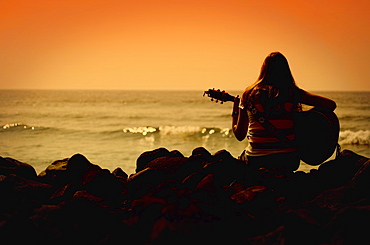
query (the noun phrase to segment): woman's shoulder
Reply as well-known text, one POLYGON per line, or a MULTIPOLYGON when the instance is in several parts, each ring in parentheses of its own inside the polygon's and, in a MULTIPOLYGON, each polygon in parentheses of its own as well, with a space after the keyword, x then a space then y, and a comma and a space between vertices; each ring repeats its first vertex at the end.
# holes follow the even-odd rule
POLYGON ((243 95, 248 95, 253 93, 257 93, 266 92, 270 89, 271 89, 269 85, 262 85, 258 84, 256 85, 252 85, 248 87, 244 90, 243 95))
POLYGON ((253 96, 255 94, 256 90, 256 86, 250 85, 252 86, 247 87, 244 91, 242 97, 243 101, 247 101, 250 97, 251 96, 253 96))
POLYGON ((268 93, 268 88, 264 86, 256 85, 258 86, 251 86, 246 88, 243 93, 242 98, 242 104, 246 104, 248 100, 258 101, 256 100, 260 101, 262 98, 267 97, 268 93))

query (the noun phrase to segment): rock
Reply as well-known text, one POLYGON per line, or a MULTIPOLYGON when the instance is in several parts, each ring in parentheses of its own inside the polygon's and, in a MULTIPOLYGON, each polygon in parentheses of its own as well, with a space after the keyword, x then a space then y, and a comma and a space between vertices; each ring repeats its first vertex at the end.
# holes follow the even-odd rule
POLYGON ((246 170, 246 166, 244 162, 237 160, 234 158, 230 158, 228 154, 222 153, 224 154, 215 155, 213 159, 214 161, 208 163, 204 165, 204 169, 207 173, 211 173, 214 175, 216 183, 219 186, 230 185, 234 181, 238 179, 242 179, 246 170))
POLYGON ((348 186, 348 190, 345 194, 343 202, 344 201, 348 203, 351 202, 354 202, 365 198, 368 199, 370 198, 370 160, 367 160, 355 174, 347 185, 348 186))
POLYGON ((237 204, 244 204, 244 203, 253 201, 256 197, 258 195, 262 193, 267 190, 267 187, 263 186, 253 186, 246 188, 246 189, 236 193, 235 194, 231 196, 231 200, 232 200, 237 204))
POLYGON ((7 176, 11 174, 17 175, 27 179, 34 180, 36 179, 37 175, 35 169, 30 165, 11 158, 6 158, 0 157, 0 175, 3 175, 7 176))
POLYGON ((197 147, 199 148, 195 148, 192 152, 192 156, 200 155, 202 156, 206 159, 210 161, 212 157, 212 154, 203 147, 197 147))
POLYGON ((70 159, 71 158, 64 158, 66 159, 58 160, 54 161, 53 163, 46 168, 46 170, 42 171, 39 176, 40 177, 42 177, 49 172, 58 171, 65 171, 67 170, 67 166, 70 159))
POLYGON ((84 156, 80 154, 75 154, 68 160, 67 169, 67 171, 74 175, 78 175, 82 174, 85 170, 87 168, 91 166, 91 164, 88 159, 84 156))
POLYGON ((55 205, 45 204, 34 210, 34 213, 28 218, 37 228, 39 232, 38 238, 36 244, 60 244, 73 243, 76 230, 76 222, 75 220, 64 206, 60 205, 55 205))
POLYGON ((70 183, 59 188, 55 191, 52 194, 49 199, 50 204, 57 205, 61 203, 66 202, 72 198, 75 193, 76 192, 80 189, 79 188, 76 184, 70 183))
POLYGON ((12 174, 8 176, 1 176, 0 181, 0 191, 2 200, 0 203, 0 212, 11 212, 15 211, 20 208, 28 207, 31 208, 47 201, 49 197, 54 190, 53 186, 36 181, 12 174))
POLYGON ((361 167, 367 159, 353 152, 348 150, 343 150, 340 154, 335 160, 331 160, 322 164, 318 169, 318 173, 317 173, 321 180, 321 184, 325 186, 327 189, 331 188, 335 188, 344 185, 351 180, 354 175, 361 167))
POLYGON ((179 168, 172 174, 173 178, 178 179, 180 183, 181 182, 187 177, 191 174, 198 172, 204 172, 203 165, 203 163, 201 159, 193 158, 187 158, 186 160, 184 159, 180 165, 179 163, 179 168))
POLYGON ((253 169, 233 157, 229 152, 222 150, 212 155, 202 147, 194 149, 190 157, 185 157, 178 151, 172 151, 162 148, 143 153, 137 160, 137 172, 128 176, 120 167, 111 172, 91 162, 81 154, 53 162, 37 177, 30 167, 15 160, 0 159, 0 191, 2 199, 0 203, 0 237, 21 243, 44 244, 121 244, 123 238, 138 244, 182 244, 199 243, 262 244, 340 244, 369 242, 366 231, 366 223, 370 216, 370 160, 349 151, 343 151, 337 159, 323 163, 317 171, 286 173, 276 169, 253 169))
POLYGON ((188 161, 188 158, 183 157, 179 156, 174 157, 172 156, 162 156, 164 157, 159 157, 154 159, 146 164, 146 168, 161 170, 168 173, 172 173, 179 169, 184 163, 188 161))
POLYGON ((64 244, 68 243, 85 244, 102 244, 105 240, 107 244, 111 234, 117 232, 117 228, 121 228, 121 215, 109 206, 106 205, 106 201, 102 198, 97 197, 84 190, 80 190, 75 193, 72 199, 61 205, 60 213, 58 214, 64 217, 60 217, 64 232, 62 239, 57 239, 63 241, 64 244))
POLYGON ((166 180, 165 174, 162 171, 154 169, 146 168, 136 173, 131 175, 127 180, 126 185, 126 190, 125 199, 128 200, 133 200, 138 199, 145 195, 152 189, 159 184, 165 180, 166 180))
POLYGON ((338 211, 330 222, 328 226, 328 230, 331 237, 330 244, 370 244, 370 238, 368 234, 368 224, 370 217, 370 206, 368 205, 366 206, 350 206, 344 207, 338 211))
POLYGON ((370 184, 370 160, 367 160, 362 166, 356 173, 348 183, 339 187, 326 190, 319 194, 312 202, 322 207, 329 207, 332 209, 336 209, 344 204, 347 204, 357 202, 363 199, 370 199, 370 190, 369 192, 370 184))
POLYGON ((120 168, 116 168, 112 173, 114 176, 124 181, 126 181, 128 177, 127 173, 126 173, 120 168))
POLYGON ((92 165, 87 159, 86 157, 80 154, 74 154, 71 158, 67 158, 60 160, 55 161, 39 174, 39 178, 43 181, 47 183, 59 186, 59 187, 71 182, 72 181, 79 178, 79 177, 88 167, 92 165))
POLYGON ((223 160, 229 160, 231 161, 236 159, 226 150, 221 150, 217 152, 212 156, 214 157, 212 157, 214 161, 217 161, 222 159, 223 160))
POLYGON ((162 157, 167 156, 167 157, 171 156, 171 154, 167 149, 163 148, 159 148, 154 150, 145 152, 140 155, 137 160, 136 166, 136 173, 141 171, 141 170, 145 169, 147 164, 151 161, 159 157, 162 157))
POLYGON ((177 150, 174 150, 170 152, 170 155, 173 157, 184 157, 184 156, 181 152, 177 150))
MULTIPOLYGON (((159 204, 163 207, 167 205, 167 201, 165 199, 156 197, 153 193, 148 193, 139 199, 134 200, 131 204, 131 208, 135 214, 136 215, 140 214, 142 212, 149 206, 155 204, 159 204)), ((160 214, 160 212, 158 212, 158 217, 160 214)))
POLYGON ((287 244, 285 241, 285 227, 282 225, 275 230, 265 234, 255 237, 246 239, 248 240, 248 243, 246 243, 252 245, 256 245, 267 244, 272 245, 287 244))
POLYGON ((83 180, 81 190, 85 190, 97 197, 103 198, 106 203, 112 206, 118 206, 123 200, 122 194, 124 185, 114 176, 107 170, 101 169, 95 172, 88 172, 83 176, 83 180))
POLYGON ((108 171, 103 169, 99 173, 95 175, 93 180, 85 184, 83 182, 83 189, 98 197, 103 198, 106 203, 112 207, 119 206, 124 199, 122 195, 124 189, 124 184, 121 182, 108 171))
POLYGON ((133 237, 136 244, 144 244, 148 243, 149 237, 155 223, 157 219, 164 215, 162 213, 163 208, 167 205, 167 201, 161 198, 156 197, 153 193, 148 193, 140 198, 135 200, 131 203, 130 210, 132 214, 128 222, 133 229, 132 232, 133 237))
POLYGON ((238 192, 231 196, 231 200, 240 207, 241 211, 245 213, 250 219, 249 221, 253 227, 248 227, 248 236, 251 237, 261 235, 269 232, 275 229, 280 225, 278 212, 279 206, 273 191, 269 189, 265 186, 252 186, 240 192, 238 192))
POLYGON ((284 234, 284 242, 287 244, 321 244, 326 238, 325 233, 320 224, 316 219, 312 217, 312 215, 308 209, 291 209, 286 212, 284 216, 283 221, 285 229, 284 234), (308 237, 307 234, 311 234, 308 237))
POLYGON ((346 186, 343 186, 336 188, 323 191, 323 192, 318 194, 314 199, 309 202, 311 203, 319 206, 322 208, 326 208, 330 209, 335 210, 340 206, 342 205, 342 202, 343 198, 348 191, 348 187, 346 186))
POLYGON ((23 213, 17 213, 9 217, 5 220, 1 220, 0 232, 1 242, 3 244, 40 244, 39 241, 40 236, 42 235, 40 229, 33 224, 29 219, 26 213, 22 212, 23 213))
POLYGON ((206 215, 198 206, 191 203, 181 204, 175 203, 165 206, 162 211, 164 215, 156 219, 152 227, 147 244, 190 244, 194 243, 199 244, 220 244, 231 240, 229 237, 227 240, 221 227, 218 221, 215 222, 211 217, 206 215))
POLYGON ((93 164, 84 156, 80 154, 76 154, 69 158, 53 162, 46 170, 39 175, 39 178, 44 182, 52 185, 56 187, 57 191, 52 195, 50 199, 53 203, 64 202, 69 200, 73 197, 74 193, 80 190, 85 190, 97 197, 103 198, 106 202, 110 202, 110 205, 118 205, 123 199, 122 193, 125 184, 107 170, 103 169, 97 165, 93 164))
POLYGON ((182 184, 183 184, 183 188, 190 190, 194 190, 198 184, 206 175, 205 173, 199 172, 195 172, 191 174, 190 175, 183 179, 182 184))
POLYGON ((200 181, 197 185, 194 190, 196 192, 202 191, 208 193, 206 194, 212 197, 216 197, 217 195, 217 188, 216 190, 214 175, 212 174, 208 174, 202 179, 200 181))
POLYGON ((52 163, 43 171, 38 175, 40 181, 53 185, 57 187, 60 187, 70 182, 71 181, 71 177, 69 173, 70 172, 66 172, 69 159, 70 158, 66 158, 64 159, 55 161, 52 163))

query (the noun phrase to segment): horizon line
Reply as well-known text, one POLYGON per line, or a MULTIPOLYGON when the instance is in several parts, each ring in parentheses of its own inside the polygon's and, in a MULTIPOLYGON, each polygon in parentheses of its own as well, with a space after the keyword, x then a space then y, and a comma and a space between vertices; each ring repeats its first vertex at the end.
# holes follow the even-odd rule
MULTIPOLYGON (((161 88, 162 89, 152 88, 131 88, 127 89, 121 88, 117 89, 113 89, 101 88, 103 89, 95 88, 43 88, 0 88, 0 91, 200 91, 200 90, 204 91, 209 89, 211 88, 201 89, 186 89, 182 88, 178 89, 174 88, 165 89, 161 88)), ((332 90, 322 89, 319 89, 315 90, 310 90, 308 91, 330 92, 370 92, 370 90, 332 90)), ((244 91, 244 89, 238 89, 232 88, 234 89, 228 89, 228 91, 244 91)))

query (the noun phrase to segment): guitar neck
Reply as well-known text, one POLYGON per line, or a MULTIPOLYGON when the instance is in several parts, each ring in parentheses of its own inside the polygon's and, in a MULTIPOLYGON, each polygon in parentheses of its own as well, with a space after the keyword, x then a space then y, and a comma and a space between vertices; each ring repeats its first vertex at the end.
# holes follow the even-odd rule
POLYGON ((204 95, 207 94, 209 98, 210 97, 216 100, 217 103, 219 101, 224 102, 229 101, 233 102, 235 100, 235 96, 233 96, 224 91, 212 89, 208 89, 210 90, 204 92, 204 95))
POLYGON ((229 94, 225 100, 224 99, 225 103, 227 101, 234 102, 235 98, 235 96, 229 94))

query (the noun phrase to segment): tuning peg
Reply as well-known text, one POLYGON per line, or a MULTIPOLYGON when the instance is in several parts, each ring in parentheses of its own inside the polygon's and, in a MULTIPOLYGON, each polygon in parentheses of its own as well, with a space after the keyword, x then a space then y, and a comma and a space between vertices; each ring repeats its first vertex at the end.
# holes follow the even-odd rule
POLYGON ((221 101, 220 104, 223 104, 225 102, 221 101))
POLYGON ((212 99, 211 97, 211 101, 214 101, 213 97, 212 99))
POLYGON ((216 100, 216 102, 217 104, 219 100, 216 100))

